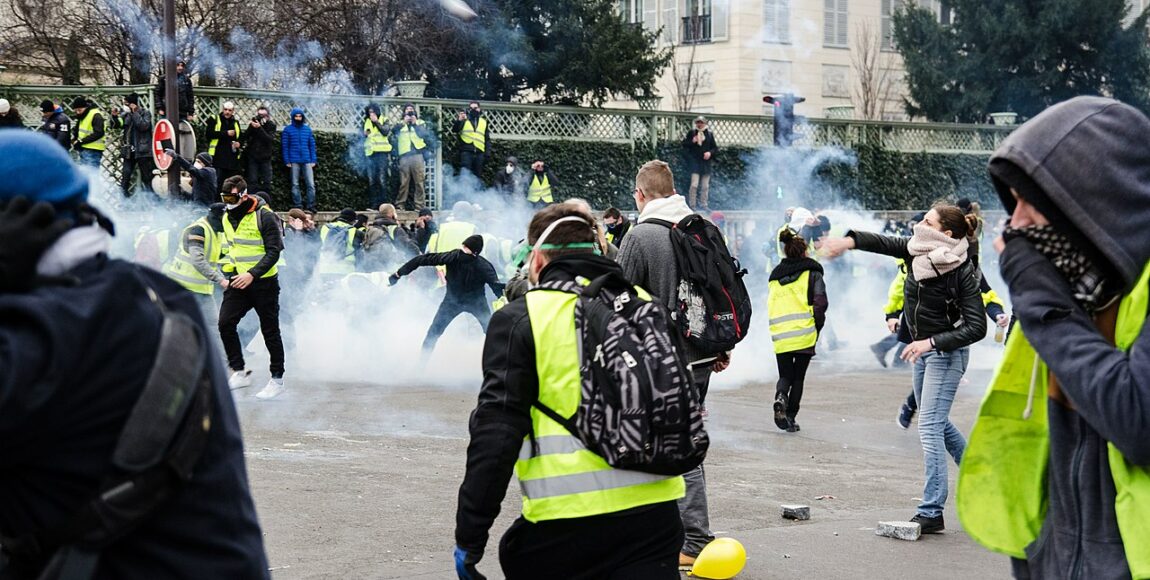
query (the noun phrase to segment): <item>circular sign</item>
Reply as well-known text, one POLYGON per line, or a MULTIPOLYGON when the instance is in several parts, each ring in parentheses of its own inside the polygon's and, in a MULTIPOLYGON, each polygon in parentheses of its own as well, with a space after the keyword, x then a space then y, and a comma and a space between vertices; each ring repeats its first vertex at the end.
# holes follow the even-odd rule
POLYGON ((161 119, 156 124, 153 133, 153 155, 155 163, 158 169, 165 171, 169 169, 173 161, 172 157, 165 153, 165 150, 175 149, 175 140, 176 134, 172 124, 166 119, 161 119))

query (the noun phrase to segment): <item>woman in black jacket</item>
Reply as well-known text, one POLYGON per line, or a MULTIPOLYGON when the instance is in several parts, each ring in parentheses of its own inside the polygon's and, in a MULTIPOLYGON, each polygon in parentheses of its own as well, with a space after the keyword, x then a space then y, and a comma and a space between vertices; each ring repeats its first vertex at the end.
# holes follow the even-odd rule
POLYGON ((910 266, 904 287, 904 307, 900 328, 900 340, 909 343, 901 357, 914 365, 914 392, 920 409, 919 432, 924 454, 926 480, 923 499, 912 522, 920 523, 923 533, 936 533, 944 529, 943 510, 948 493, 946 453, 950 454, 958 465, 965 448, 965 438, 949 420, 949 413, 957 388, 969 361, 969 346, 985 336, 987 327, 979 286, 981 275, 968 256, 967 236, 974 225, 956 206, 936 205, 914 229, 914 235, 910 239, 863 232, 848 231, 847 237, 825 240, 822 247, 827 256, 835 257, 852 248, 904 259, 910 266))

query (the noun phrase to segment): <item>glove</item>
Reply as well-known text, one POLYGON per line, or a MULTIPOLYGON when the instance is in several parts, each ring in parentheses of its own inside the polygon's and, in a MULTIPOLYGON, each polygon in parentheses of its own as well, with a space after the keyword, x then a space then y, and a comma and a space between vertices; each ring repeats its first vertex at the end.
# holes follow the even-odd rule
POLYGON ((475 566, 482 559, 482 554, 477 554, 469 552, 458 546, 454 547, 454 558, 457 575, 460 580, 486 580, 486 577, 477 570, 475 566))
POLYGON ((23 292, 31 289, 35 286, 36 267, 43 253, 55 243, 72 225, 71 220, 57 220, 54 208, 45 201, 34 205, 26 198, 18 197, 11 200, 0 214, 0 292, 23 292))
POLYGON ((393 286, 397 284, 400 278, 400 274, 391 274, 388 279, 390 287, 391 286, 393 286))
POLYGON ((177 152, 175 150, 171 149, 165 149, 164 152, 167 155, 173 158, 177 156, 177 152))

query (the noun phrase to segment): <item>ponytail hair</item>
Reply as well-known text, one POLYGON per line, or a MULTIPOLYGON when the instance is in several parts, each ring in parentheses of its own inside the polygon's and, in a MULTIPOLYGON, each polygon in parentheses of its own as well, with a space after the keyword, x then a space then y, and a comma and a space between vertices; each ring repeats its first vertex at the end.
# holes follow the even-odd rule
POLYGON ((784 246, 784 254, 787 258, 794 259, 799 259, 804 257, 808 249, 806 240, 788 227, 780 232, 778 240, 784 246))

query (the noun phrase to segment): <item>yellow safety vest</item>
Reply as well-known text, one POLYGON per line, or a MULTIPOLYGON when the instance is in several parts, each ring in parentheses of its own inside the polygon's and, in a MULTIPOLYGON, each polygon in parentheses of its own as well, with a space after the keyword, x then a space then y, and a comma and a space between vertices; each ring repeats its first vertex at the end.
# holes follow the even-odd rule
MULTIPOLYGON (((224 270, 230 273, 241 274, 246 273, 262 259, 266 252, 258 224, 259 217, 262 212, 271 212, 264 205, 256 210, 245 215, 242 219, 237 229, 233 227, 229 218, 225 215, 223 220, 224 236, 228 248, 227 263, 224 270)), ((273 266, 260 278, 270 278, 278 274, 278 264, 273 266)))
POLYGON ((140 245, 147 236, 154 236, 157 242, 158 256, 161 265, 167 261, 172 254, 170 246, 170 231, 165 228, 142 227, 135 236, 133 248, 138 251, 140 245))
POLYGON ((527 202, 534 203, 541 201, 548 203, 553 203, 552 189, 546 174, 541 177, 537 175, 533 175, 529 188, 527 196, 527 202))
POLYGON ((816 344, 817 336, 813 307, 809 302, 809 288, 810 270, 802 272, 797 281, 784 285, 777 280, 771 280, 768 285, 768 306, 769 328, 776 353, 792 352, 812 347, 816 344))
MULTIPOLYGON (((522 492, 523 517, 530 522, 577 518, 613 513, 641 506, 680 499, 685 494, 685 485, 682 476, 666 476, 613 468, 599 455, 589 450, 565 428, 533 407, 531 411, 532 434, 525 438, 515 468, 522 492)), ((574 324, 575 294, 551 290, 533 290, 525 296, 534 343, 539 386, 539 402, 565 417, 573 416, 580 404, 582 394, 579 353, 579 338, 574 324)))
MULTIPOLYGON (((77 126, 77 134, 79 141, 89 136, 94 132, 93 123, 95 116, 100 115, 102 116, 102 112, 96 107, 92 107, 87 112, 83 119, 80 120, 77 126)), ((98 151, 104 151, 106 148, 106 135, 105 138, 81 145, 81 148, 98 151)), ((107 128, 107 122, 105 119, 105 131, 107 128)))
POLYGON ((332 222, 321 226, 320 236, 322 252, 319 265, 319 273, 343 275, 355 272, 355 249, 354 244, 355 230, 351 225, 340 222, 332 222), (328 246, 327 238, 333 234, 343 236, 344 249, 341 256, 337 258, 334 255, 334 249, 328 246))
POLYGON ((416 132, 416 125, 407 125, 406 123, 398 129, 397 141, 398 155, 403 156, 413 151, 419 151, 426 148, 426 143, 416 132))
MULTIPOLYGON (((1017 558, 1025 558, 1024 549, 1037 539, 1044 520, 1047 506, 1047 463, 1049 459, 1049 430, 1047 408, 1048 369, 1026 339, 1021 328, 1015 328, 984 399, 964 453, 957 488, 957 507, 963 526, 970 536, 987 548, 1017 558)), ((1110 443, 1109 464, 1116 490, 1115 512, 1131 575, 1135 580, 1150 578, 1150 468, 1132 464, 1110 443)), ((1150 300, 1150 269, 1149 265, 1134 288, 1120 303, 1115 336, 1116 347, 1127 352, 1141 333, 1150 300)))
POLYGON ((471 144, 480 152, 485 152, 486 147, 485 136, 488 124, 486 118, 481 116, 477 125, 472 124, 470 119, 465 120, 460 135, 461 141, 466 144, 471 144))
POLYGON ((884 309, 884 314, 891 314, 902 311, 905 303, 905 293, 904 289, 907 273, 905 261, 900 259, 898 262, 898 270, 888 289, 888 301, 884 309))
MULTIPOLYGON (((209 155, 215 156, 218 142, 218 137, 209 142, 208 150, 207 151, 209 155)), ((223 128, 223 121, 222 114, 216 116, 215 121, 215 125, 214 132, 219 133, 223 128)), ((234 124, 235 135, 232 139, 236 141, 240 138, 241 130, 240 124, 234 117, 232 121, 234 124)))
POLYGON ((340 281, 340 285, 343 290, 350 292, 359 292, 364 290, 385 291, 389 288, 389 273, 381 271, 368 273, 360 272, 355 272, 348 274, 340 281))
POLYGON ((374 125, 369 118, 365 120, 364 129, 367 134, 364 144, 364 148, 365 156, 369 157, 376 153, 388 153, 392 151, 392 146, 387 136, 374 125))
POLYGON ((185 228, 181 235, 181 242, 177 247, 177 253, 163 265, 163 273, 194 293, 210 295, 214 293, 215 284, 196 269, 190 253, 185 249, 192 228, 199 227, 204 230, 204 250, 205 260, 214 267, 218 265, 221 255, 221 246, 218 234, 214 231, 206 218, 201 218, 185 228))

